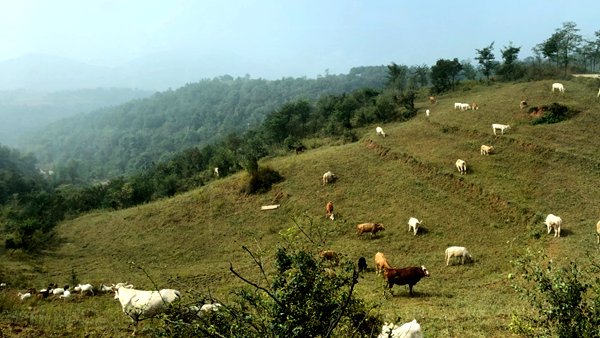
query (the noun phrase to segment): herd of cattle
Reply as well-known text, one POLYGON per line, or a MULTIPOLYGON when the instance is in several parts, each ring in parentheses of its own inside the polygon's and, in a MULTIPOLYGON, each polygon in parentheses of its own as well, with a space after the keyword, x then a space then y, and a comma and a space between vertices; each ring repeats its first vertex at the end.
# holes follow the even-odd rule
MULTIPOLYGON (((165 289, 158 291, 151 291, 135 290, 131 284, 119 283, 111 286, 100 284, 99 291, 104 292, 115 292, 115 297, 121 304, 123 312, 129 316, 134 326, 134 336, 137 329, 137 325, 141 317, 149 317, 164 312, 170 304, 181 298, 181 293, 173 289, 165 289)), ((410 295, 413 295, 412 289, 422 278, 431 276, 425 266, 400 268, 392 268, 382 252, 376 252, 375 257, 375 274, 382 274, 390 291, 394 285, 408 285, 410 295)), ((417 338, 422 338, 421 326, 415 320, 400 326, 386 322, 378 338, 390 337, 417 338)), ((61 288, 56 284, 52 284, 38 292, 32 288, 17 294, 22 301, 36 295, 38 299, 51 297, 61 299, 70 298, 72 294, 68 285, 61 288)), ((452 246, 445 250, 445 262, 447 267, 452 257, 458 258, 462 264, 472 261, 472 257, 465 247, 452 246)), ((357 235, 360 239, 363 233, 368 232, 371 239, 377 232, 385 230, 384 224, 370 222, 357 225, 357 235)), ((560 237, 562 221, 560 217, 549 214, 544 223, 547 227, 549 235, 554 230, 554 237, 560 237)), ((205 304, 200 308, 191 305, 187 310, 196 313, 199 317, 203 312, 218 311, 221 304, 205 304)), ((337 253, 331 250, 319 252, 322 259, 339 263, 339 258, 337 253)), ((81 293, 81 297, 86 293, 94 294, 94 287, 90 284, 79 285, 72 290, 81 293)), ((409 229, 415 236, 422 221, 411 217, 408 223, 409 229)), ((478 104, 455 103, 454 108, 462 110, 474 110, 479 109, 478 104)), ((332 183, 337 177, 329 170, 323 176, 323 186, 332 183)), ((459 173, 466 174, 467 170, 466 162, 460 159, 455 162, 459 173)), ((510 129, 510 125, 492 124, 493 131, 496 136, 496 130, 500 130, 503 136, 505 130, 510 129)), ((358 261, 358 267, 359 273, 365 271, 367 267, 366 259, 362 256, 358 261)), ((326 215, 334 221, 333 206, 332 202, 328 202, 326 206, 326 215)), ((481 145, 480 155, 488 155, 494 146, 481 145)), ((552 86, 552 92, 557 90, 561 93, 565 92, 564 85, 555 82, 552 86)), ((379 136, 386 137, 386 133, 378 126, 375 133, 379 136)), ((326 272, 330 277, 335 277, 335 272, 327 267, 326 272)), ((600 220, 596 227, 598 239, 600 245, 600 220)), ((520 108, 527 107, 527 101, 520 101, 520 108)), ((296 149, 296 154, 303 152, 303 145, 296 149)), ((219 177, 219 169, 214 167, 214 175, 219 177)), ((431 104, 438 104, 434 97, 430 97, 431 104)), ((6 287, 6 283, 0 283, 0 291, 6 287)), ((430 111, 426 110, 426 116, 430 116, 430 111)), ((600 90, 596 97, 600 97, 600 90)))

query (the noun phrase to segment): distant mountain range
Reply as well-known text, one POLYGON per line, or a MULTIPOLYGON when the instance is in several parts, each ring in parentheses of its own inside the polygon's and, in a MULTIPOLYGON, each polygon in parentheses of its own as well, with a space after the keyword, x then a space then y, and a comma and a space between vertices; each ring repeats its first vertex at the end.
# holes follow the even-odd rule
POLYGON ((91 65, 67 58, 44 54, 30 54, 0 62, 0 90, 9 90, 24 89, 34 91, 52 91, 106 88, 135 88, 144 90, 161 91, 169 89, 176 89, 188 83, 194 83, 207 78, 211 78, 233 72, 234 76, 243 76, 247 73, 243 69, 251 65, 241 65, 231 68, 235 61, 233 56, 199 55, 176 55, 164 52, 147 55, 116 67, 105 67, 91 65))

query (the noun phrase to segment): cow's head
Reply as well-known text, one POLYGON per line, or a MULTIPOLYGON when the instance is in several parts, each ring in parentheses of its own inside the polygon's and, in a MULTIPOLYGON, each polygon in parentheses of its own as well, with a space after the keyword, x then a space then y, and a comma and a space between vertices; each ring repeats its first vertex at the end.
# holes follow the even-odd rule
POLYGON ((424 275, 424 276, 429 277, 430 275, 426 268, 424 267, 426 266, 421 266, 421 269, 424 275))

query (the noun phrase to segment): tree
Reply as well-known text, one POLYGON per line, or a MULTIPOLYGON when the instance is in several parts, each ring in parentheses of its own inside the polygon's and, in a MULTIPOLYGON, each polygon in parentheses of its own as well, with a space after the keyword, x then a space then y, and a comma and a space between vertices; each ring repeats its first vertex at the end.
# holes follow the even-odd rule
POLYGON ((518 335, 528 337, 595 338, 599 337, 598 328, 600 324, 600 290, 599 281, 597 276, 599 265, 594 260, 587 268, 582 268, 572 262, 567 267, 558 267, 551 259, 546 265, 539 261, 547 261, 547 257, 540 253, 532 254, 528 248, 526 254, 512 263, 516 269, 516 275, 509 274, 509 278, 513 281, 513 287, 531 308, 513 315, 510 326, 510 330, 518 335))
POLYGON ((431 78, 433 85, 432 91, 435 93, 440 93, 454 88, 456 82, 456 78, 462 69, 462 66, 456 57, 454 60, 439 59, 434 66, 431 67, 431 78))
POLYGON ((472 64, 470 59, 466 59, 461 61, 462 71, 462 75, 469 80, 475 80, 477 75, 477 72, 475 68, 472 64))
POLYGON ((430 68, 425 64, 422 65, 412 66, 412 76, 410 79, 410 81, 412 85, 411 87, 415 88, 424 87, 428 85, 429 81, 428 77, 430 72, 430 68))
POLYGON ((504 61, 503 64, 498 67, 498 74, 502 76, 504 80, 515 80, 522 77, 524 74, 524 67, 517 60, 518 53, 520 52, 521 47, 516 47, 512 45, 512 41, 510 41, 508 46, 504 46, 504 49, 501 50, 502 57, 504 61))
POLYGON ((558 43, 559 51, 559 59, 562 63, 564 65, 565 75, 567 75, 567 69, 569 65, 573 58, 573 54, 577 49, 581 43, 582 39, 581 35, 576 33, 581 30, 576 28, 576 22, 564 22, 562 29, 558 29, 556 30, 560 37, 559 44, 558 43))
POLYGON ((553 57, 556 61, 557 67, 558 65, 559 45, 562 38, 561 34, 558 32, 556 32, 548 39, 543 42, 541 47, 541 51, 543 56, 549 59, 551 66, 552 62, 553 57))
POLYGON ((492 52, 494 43, 493 41, 490 45, 480 50, 476 49, 478 56, 474 58, 479 61, 481 71, 486 77, 488 81, 492 72, 495 65, 494 60, 495 56, 492 52))
POLYGON ((408 71, 408 67, 404 65, 399 65, 392 61, 391 65, 387 66, 388 70, 388 74, 386 76, 387 80, 387 85, 392 88, 401 91, 405 88, 407 80, 408 71))

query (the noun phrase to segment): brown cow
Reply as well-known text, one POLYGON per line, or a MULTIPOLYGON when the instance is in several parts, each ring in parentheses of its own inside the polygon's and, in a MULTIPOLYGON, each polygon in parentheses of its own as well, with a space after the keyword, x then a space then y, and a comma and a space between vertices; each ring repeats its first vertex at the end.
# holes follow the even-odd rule
POLYGON ((380 252, 377 252, 375 256, 376 274, 382 273, 383 272, 388 269, 392 269, 392 267, 388 264, 387 260, 384 255, 380 252))
POLYGON ((359 273, 365 271, 366 271, 367 267, 366 257, 360 257, 358 261, 358 267, 359 273))
POLYGON ((431 104, 435 104, 436 102, 435 98, 434 97, 430 97, 429 99, 431 104))
POLYGON ((306 148, 302 145, 301 145, 295 148, 295 150, 296 155, 297 155, 302 152, 304 152, 302 151, 306 148))
POLYGON ((385 230, 384 226, 383 224, 371 223, 365 223, 357 225, 358 233, 358 237, 362 238, 361 236, 363 232, 367 232, 371 233, 370 238, 374 235, 379 231, 381 231, 385 230))
POLYGON ((328 202, 326 205, 326 217, 328 217, 332 220, 334 220, 333 210, 333 206, 332 202, 328 202))
POLYGON ((412 287, 419 282, 422 277, 429 277, 430 275, 424 266, 419 267, 411 267, 399 269, 386 269, 384 273, 387 283, 387 287, 391 290, 394 284, 401 285, 409 285, 409 289, 411 297, 413 295, 412 291, 412 287))
POLYGON ((324 270, 324 274, 330 278, 335 278, 336 276, 336 275, 335 271, 329 268, 325 268, 324 270))
POLYGON ((323 260, 327 260, 332 261, 335 263, 339 263, 337 262, 339 261, 337 253, 332 250, 327 250, 319 253, 319 255, 323 260))
POLYGON ((523 100, 523 101, 520 102, 520 109, 522 109, 528 106, 527 102, 523 100))
POLYGON ((472 106, 472 110, 478 110, 479 108, 479 106, 475 103, 473 103, 472 106))

